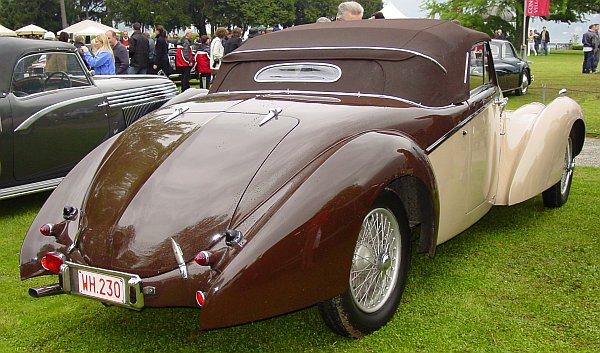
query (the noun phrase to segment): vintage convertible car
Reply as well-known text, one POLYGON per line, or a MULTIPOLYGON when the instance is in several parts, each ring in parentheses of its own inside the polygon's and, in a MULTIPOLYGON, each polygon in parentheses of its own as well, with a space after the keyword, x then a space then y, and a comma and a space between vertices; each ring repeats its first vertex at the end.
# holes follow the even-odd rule
POLYGON ((494 39, 490 42, 498 83, 503 92, 507 92, 514 91, 515 95, 519 96, 527 93, 529 87, 533 81, 533 76, 530 68, 526 60, 521 59, 510 41, 494 39))
POLYGON ((562 95, 546 105, 535 103, 503 113, 505 101, 497 84, 488 36, 444 20, 367 20, 303 25, 255 38, 226 57, 209 94, 188 91, 91 152, 65 179, 39 212, 24 240, 20 257, 21 278, 58 274, 58 283, 29 289, 32 297, 66 293, 134 309, 177 306, 201 308, 200 327, 204 329, 223 327, 266 318, 317 304, 327 325, 340 334, 357 338, 380 328, 394 315, 407 279, 412 233, 419 251, 433 255, 437 246, 460 233, 485 215, 493 205, 513 205, 542 193, 545 206, 558 207, 568 200, 575 158, 582 148, 585 132, 582 110, 575 101, 562 95))
POLYGON ((0 199, 48 190, 56 187, 69 170, 88 153, 106 139, 118 133, 145 114, 157 108, 178 93, 174 84, 165 78, 153 76, 91 76, 74 46, 62 42, 0 37, 1 54, 0 79, 0 199))

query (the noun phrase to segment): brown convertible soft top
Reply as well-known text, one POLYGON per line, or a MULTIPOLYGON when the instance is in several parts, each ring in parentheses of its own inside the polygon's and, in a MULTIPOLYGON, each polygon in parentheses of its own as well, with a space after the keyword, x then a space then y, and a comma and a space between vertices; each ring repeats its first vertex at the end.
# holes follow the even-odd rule
MULTIPOLYGON (((403 19, 399 20, 368 20, 311 24, 298 26, 250 39, 237 50, 226 56, 212 91, 266 89, 295 89, 280 84, 270 87, 244 79, 245 71, 237 68, 234 77, 227 78, 227 74, 237 65, 248 63, 248 77, 252 79, 259 61, 269 65, 277 62, 318 61, 337 62, 351 60, 376 60, 382 69, 383 87, 379 90, 362 89, 341 84, 335 87, 317 84, 311 89, 330 91, 355 91, 396 96, 432 106, 442 106, 466 100, 470 90, 465 80, 465 65, 470 48, 476 43, 489 40, 488 35, 458 25, 450 21, 423 19, 403 19)), ((363 72, 345 70, 343 75, 352 75, 354 80, 367 83, 363 72)))

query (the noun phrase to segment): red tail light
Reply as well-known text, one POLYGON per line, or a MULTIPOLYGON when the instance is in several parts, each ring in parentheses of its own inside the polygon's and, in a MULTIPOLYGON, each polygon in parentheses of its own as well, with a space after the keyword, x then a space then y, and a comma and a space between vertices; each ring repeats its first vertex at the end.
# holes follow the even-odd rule
POLYGON ((205 300, 205 296, 203 292, 201 291, 197 291, 196 294, 196 300, 199 306, 202 307, 204 304, 205 300))
POLYGON ((42 258, 41 263, 43 267, 43 268, 57 274, 60 272, 60 268, 64 262, 64 255, 63 255, 59 253, 48 253, 47 255, 42 258))
POLYGON ((41 234, 45 236, 49 236, 52 235, 52 230, 54 225, 49 223, 44 225, 39 229, 39 230, 41 234))
POLYGON ((206 266, 210 265, 210 256, 212 255, 210 252, 206 251, 202 251, 196 255, 194 259, 195 262, 201 266, 206 266))

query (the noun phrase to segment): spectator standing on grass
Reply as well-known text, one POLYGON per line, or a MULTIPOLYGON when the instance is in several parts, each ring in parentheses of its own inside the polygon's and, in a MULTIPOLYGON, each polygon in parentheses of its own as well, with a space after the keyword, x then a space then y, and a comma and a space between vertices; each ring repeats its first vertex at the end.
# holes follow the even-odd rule
POLYGON ((224 55, 224 48, 222 44, 222 40, 226 37, 227 31, 224 27, 219 27, 216 31, 214 36, 211 41, 210 56, 210 66, 213 71, 213 75, 215 76, 221 65, 221 60, 224 55))
POLYGON ((527 56, 530 56, 531 54, 532 49, 533 51, 535 56, 537 56, 537 51, 535 48, 535 35, 534 30, 529 30, 528 41, 527 56))
POLYGON ((535 52, 540 54, 541 56, 540 48, 541 40, 539 32, 536 30, 538 29, 534 29, 534 46, 535 52))
POLYGON ((124 45, 127 50, 129 47, 129 38, 128 33, 127 31, 123 31, 120 39, 120 43, 124 45))
POLYGON ((128 71, 129 74, 147 74, 149 51, 149 43, 147 38, 143 35, 141 31, 141 24, 137 22, 132 25, 134 32, 129 40, 129 51, 130 65, 128 71))
POLYGON ((595 30, 596 26, 592 24, 589 27, 587 32, 583 34, 582 39, 583 48, 584 56, 583 64, 582 73, 587 74, 594 72, 593 67, 595 54, 598 50, 597 34, 595 30))
POLYGON ((193 58, 192 45, 192 30, 188 28, 185 31, 185 35, 179 42, 177 46, 176 57, 176 66, 182 74, 181 79, 181 91, 183 92, 189 88, 190 88, 191 68, 194 66, 193 58))
POLYGON ((599 62, 600 54, 600 38, 599 34, 600 24, 594 24, 595 28, 596 42, 596 47, 594 52, 594 56, 592 68, 592 72, 599 73, 599 71, 597 71, 597 67, 599 62))
POLYGON ((541 52, 542 54, 547 56, 549 53, 549 49, 548 45, 550 41, 550 36, 549 32, 544 25, 540 34, 541 52))
POLYGON ((363 7, 358 2, 352 1, 347 1, 339 4, 338 7, 338 12, 336 16, 336 21, 345 21, 362 20, 364 12, 363 7))
POLYGON ((74 38, 74 45, 77 49, 77 51, 83 60, 85 64, 89 71, 90 68, 86 62, 85 61, 84 55, 82 50, 81 49, 82 46, 85 46, 84 41, 84 39, 82 35, 76 35, 74 38))
POLYGON ((105 34, 98 34, 93 41, 93 48, 94 54, 92 55, 86 46, 81 47, 82 51, 83 51, 86 63, 94 70, 96 75, 115 75, 115 66, 112 49, 105 34))
POLYGON ((231 38, 227 40, 227 41, 224 45, 224 55, 226 55, 230 53, 241 46, 242 42, 241 36, 242 34, 241 28, 235 27, 232 32, 232 34, 231 38))
POLYGON ((154 57, 153 70, 156 74, 161 71, 168 77, 171 73, 171 67, 169 62, 168 51, 168 44, 166 39, 167 33, 162 25, 157 25, 155 28, 155 44, 154 57))
POLYGON ((107 30, 106 35, 114 55, 115 69, 116 74, 120 75, 128 73, 129 63, 129 57, 127 49, 118 39, 116 33, 111 30, 107 30))
POLYGON ((144 32, 143 34, 146 39, 148 40, 149 48, 148 61, 148 65, 147 72, 155 74, 156 73, 153 68, 154 61, 155 45, 155 41, 152 37, 151 39, 149 32, 144 32))

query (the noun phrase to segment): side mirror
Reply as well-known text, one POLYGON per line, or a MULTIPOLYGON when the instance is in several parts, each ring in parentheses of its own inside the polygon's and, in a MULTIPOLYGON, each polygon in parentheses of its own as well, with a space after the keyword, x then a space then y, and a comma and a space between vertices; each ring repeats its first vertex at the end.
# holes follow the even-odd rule
POLYGON ((558 94, 560 96, 565 96, 567 93, 568 92, 567 89, 564 88, 560 90, 558 94))
POLYGON ((90 77, 91 76, 95 76, 95 71, 93 70, 89 70, 90 77))

